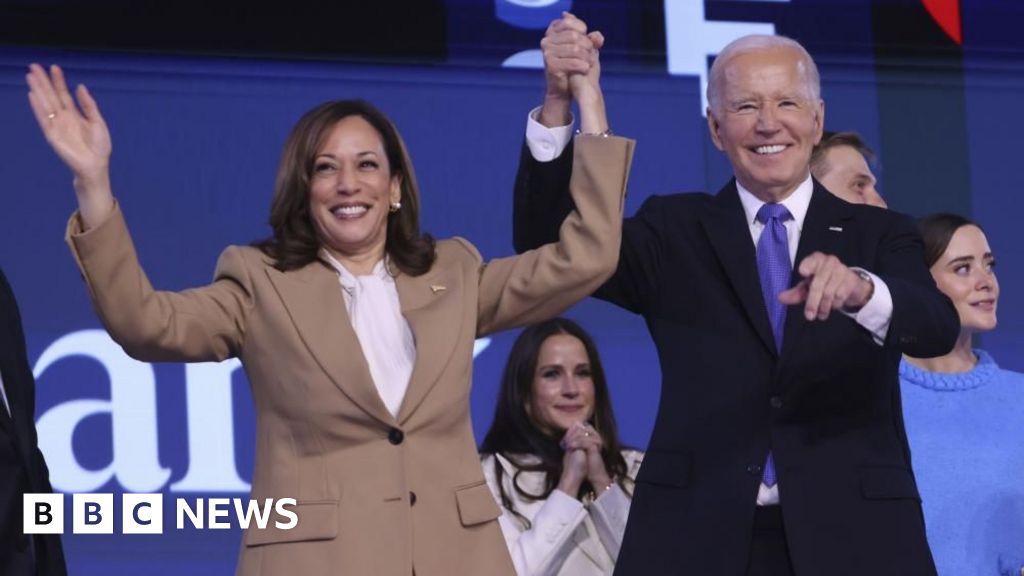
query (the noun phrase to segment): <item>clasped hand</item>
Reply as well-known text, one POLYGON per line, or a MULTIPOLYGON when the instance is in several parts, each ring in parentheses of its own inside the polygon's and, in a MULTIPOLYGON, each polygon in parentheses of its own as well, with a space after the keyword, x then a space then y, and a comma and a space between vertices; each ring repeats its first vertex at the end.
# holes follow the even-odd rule
POLYGON ((603 440, 593 427, 585 423, 576 423, 567 430, 561 442, 564 451, 562 476, 557 488, 575 498, 584 480, 589 481, 591 485, 596 491, 600 491, 611 484, 611 479, 606 467, 602 456, 603 440))
POLYGON ((540 44, 543 56, 546 82, 545 105, 541 115, 549 114, 554 117, 540 119, 546 126, 559 126, 569 123, 569 104, 573 98, 582 103, 601 99, 599 50, 604 46, 604 37, 599 31, 588 31, 587 24, 569 12, 564 12, 562 17, 551 22, 540 44))

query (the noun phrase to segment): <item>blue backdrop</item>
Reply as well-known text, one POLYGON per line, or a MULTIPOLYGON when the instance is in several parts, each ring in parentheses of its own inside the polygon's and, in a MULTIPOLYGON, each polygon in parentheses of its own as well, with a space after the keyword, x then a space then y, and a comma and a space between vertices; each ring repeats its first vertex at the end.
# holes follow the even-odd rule
MULTIPOLYGON (((164 492, 166 530, 162 536, 65 535, 69 564, 74 574, 230 574, 241 536, 239 530, 175 530, 174 498, 245 495, 253 458, 253 411, 245 378, 233 363, 220 366, 147 365, 131 361, 103 335, 61 235, 74 205, 70 175, 43 140, 28 107, 23 75, 29 61, 61 63, 74 83, 86 83, 100 103, 113 136, 112 181, 154 286, 176 290, 208 282, 222 248, 264 237, 277 157, 288 130, 304 111, 325 100, 360 97, 372 101, 392 117, 407 140, 424 196, 424 228, 439 238, 458 234, 474 242, 486 258, 511 254, 511 187, 528 111, 539 103, 544 85, 539 70, 501 67, 508 56, 534 48, 542 33, 534 20, 499 11, 501 1, 480 15, 490 28, 518 27, 505 43, 483 41, 480 29, 464 23, 472 15, 467 3, 449 2, 450 52, 445 65, 379 64, 76 52, 47 48, 10 48, 0 53, 0 181, 2 189, 0 260, 21 302, 30 358, 38 376, 38 424, 56 489, 71 492, 164 492)), ((594 15, 618 22, 628 49, 610 53, 604 82, 612 128, 639 141, 626 208, 631 214, 649 193, 719 188, 729 175, 728 165, 710 143, 701 109, 700 71, 686 62, 707 61, 707 45, 676 45, 693 21, 768 26, 809 41, 822 69, 829 129, 857 129, 881 154, 881 188, 895 208, 916 214, 967 206, 985 227, 1000 262, 1000 328, 983 343, 1004 366, 1023 371, 1024 311, 1015 297, 1024 269, 1024 254, 1017 239, 1016 136, 1024 131, 1024 117, 1017 113, 1024 91, 1024 72, 1013 52, 994 58, 990 50, 957 52, 955 61, 893 62, 872 49, 872 18, 877 16, 878 2, 850 0, 831 14, 843 44, 840 51, 806 15, 821 16, 820 3, 804 2, 805 13, 783 2, 706 2, 708 13, 688 12, 690 0, 661 12, 661 3, 639 3, 634 15, 623 0, 594 15), (931 149, 954 147, 940 163, 962 175, 967 190, 906 185, 895 174, 928 174, 931 149), (934 133, 967 134, 953 142, 907 142, 892 134, 892 102, 905 102, 900 122, 915 121, 934 133), (651 57, 643 19, 651 10, 661 27, 660 54, 651 57), (735 15, 739 4, 746 5, 746 20, 735 15), (962 104, 950 113, 949 98, 962 104)), ((646 447, 658 399, 660 377, 655 352, 640 319, 599 302, 585 301, 569 313, 595 335, 604 358, 623 438, 632 445, 646 447)), ((476 360, 472 402, 474 427, 479 437, 489 426, 500 370, 515 334, 501 334, 488 341, 476 360)), ((964 34, 1000 29, 989 2, 964 3, 964 34)))

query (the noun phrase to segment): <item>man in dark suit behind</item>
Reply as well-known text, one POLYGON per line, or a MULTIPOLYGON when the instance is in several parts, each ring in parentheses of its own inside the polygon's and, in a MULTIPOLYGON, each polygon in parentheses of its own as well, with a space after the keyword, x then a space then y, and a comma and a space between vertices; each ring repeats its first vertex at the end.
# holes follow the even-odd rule
POLYGON ((13 293, 5 275, 0 270, 0 377, 3 406, 0 406, 0 503, 0 574, 7 576, 54 576, 67 574, 59 535, 24 535, 23 530, 23 493, 52 493, 46 465, 38 446, 34 417, 35 407, 35 383, 28 361, 21 319, 13 293))
MULTIPOLYGON (((637 487, 615 574, 634 575, 693 574, 703 576, 785 575, 915 576, 935 574, 902 420, 897 370, 901 354, 936 356, 952 348, 959 329, 953 305, 936 289, 923 260, 921 242, 910 220, 902 215, 838 200, 810 177, 810 152, 823 133, 824 110, 816 64, 797 42, 781 37, 755 36, 738 39, 723 50, 713 64, 708 87, 708 127, 715 146, 728 155, 736 176, 716 195, 682 194, 649 197, 636 215, 626 220, 618 271, 595 295, 644 317, 658 351, 663 379, 657 418, 637 487)), ((571 204, 566 190, 573 153, 563 149, 571 119, 565 77, 576 72, 598 82, 601 38, 570 14, 552 24, 542 44, 548 85, 544 105, 531 113, 515 190, 515 248, 522 251, 550 240, 571 204)))

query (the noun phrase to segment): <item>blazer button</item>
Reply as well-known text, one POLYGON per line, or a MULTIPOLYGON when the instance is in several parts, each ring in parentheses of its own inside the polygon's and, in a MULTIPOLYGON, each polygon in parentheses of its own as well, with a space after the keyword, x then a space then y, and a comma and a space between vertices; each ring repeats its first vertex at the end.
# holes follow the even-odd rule
POLYGON ((751 475, 762 475, 762 466, 759 464, 751 464, 747 466, 746 471, 751 475))
POLYGON ((777 409, 782 408, 783 404, 782 398, 778 396, 772 396, 769 401, 770 406, 777 409))
POLYGON ((398 445, 402 443, 404 439, 404 433, 400 429, 396 428, 391 428, 388 433, 388 441, 394 445, 398 445))
POLYGON ((416 496, 415 492, 411 491, 410 490, 409 495, 410 506, 415 506, 417 497, 416 496))

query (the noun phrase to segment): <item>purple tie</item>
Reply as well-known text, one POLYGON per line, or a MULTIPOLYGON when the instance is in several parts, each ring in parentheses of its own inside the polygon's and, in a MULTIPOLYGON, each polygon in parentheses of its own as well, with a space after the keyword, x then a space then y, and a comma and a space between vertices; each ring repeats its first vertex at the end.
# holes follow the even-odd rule
MULTIPOLYGON (((792 218, 790 212, 781 204, 768 203, 761 207, 756 216, 757 220, 765 225, 757 244, 757 262, 762 291, 771 324, 777 351, 781 353, 783 341, 783 330, 786 314, 786 308, 778 299, 778 294, 789 287, 792 265, 789 254, 788 235, 784 222, 792 218)), ((773 456, 770 451, 763 470, 763 483, 769 487, 775 486, 777 480, 773 456)))

